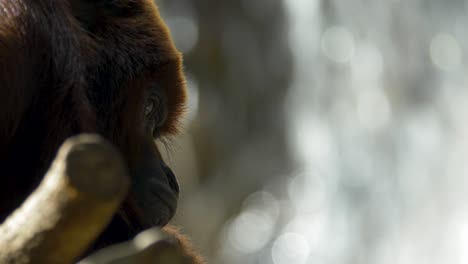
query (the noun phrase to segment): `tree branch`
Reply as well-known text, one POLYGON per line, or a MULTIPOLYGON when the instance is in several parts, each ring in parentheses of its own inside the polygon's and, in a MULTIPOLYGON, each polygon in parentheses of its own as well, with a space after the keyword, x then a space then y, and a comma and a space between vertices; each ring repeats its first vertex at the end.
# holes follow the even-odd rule
POLYGON ((88 257, 77 264, 162 264, 191 264, 195 263, 190 256, 185 253, 178 240, 158 228, 153 228, 139 234, 134 240, 105 248, 88 257))
POLYGON ((72 263, 90 244, 98 235, 108 223, 119 206, 127 191, 129 183, 129 179, 122 159, 116 150, 108 143, 96 136, 84 135, 67 140, 60 150, 54 162, 38 188, 30 196, 0 227, 0 263, 72 263))

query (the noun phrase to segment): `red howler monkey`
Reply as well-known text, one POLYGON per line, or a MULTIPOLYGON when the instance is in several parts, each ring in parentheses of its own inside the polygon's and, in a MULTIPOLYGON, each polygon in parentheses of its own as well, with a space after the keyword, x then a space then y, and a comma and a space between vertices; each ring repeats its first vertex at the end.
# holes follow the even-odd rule
POLYGON ((181 55, 174 46, 168 30, 152 0, 0 0, 0 165, 2 177, 0 187, 0 222, 17 207, 38 184, 59 147, 67 138, 83 132, 100 134, 117 146, 123 155, 130 171, 132 184, 130 192, 119 212, 95 244, 95 248, 129 239, 141 230, 154 226, 165 226, 175 213, 179 189, 175 176, 162 159, 153 141, 177 133, 178 121, 184 109, 186 94, 181 55))

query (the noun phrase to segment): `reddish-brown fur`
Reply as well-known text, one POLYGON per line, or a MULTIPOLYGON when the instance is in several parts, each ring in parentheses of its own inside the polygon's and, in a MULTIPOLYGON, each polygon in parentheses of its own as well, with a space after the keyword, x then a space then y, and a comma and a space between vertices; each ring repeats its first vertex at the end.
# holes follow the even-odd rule
POLYGON ((190 237, 185 236, 180 229, 170 225, 169 225, 165 227, 164 226, 163 231, 172 236, 178 240, 182 248, 187 255, 191 257, 193 264, 202 264, 206 263, 203 257, 199 255, 195 248, 193 246, 189 238, 190 237))

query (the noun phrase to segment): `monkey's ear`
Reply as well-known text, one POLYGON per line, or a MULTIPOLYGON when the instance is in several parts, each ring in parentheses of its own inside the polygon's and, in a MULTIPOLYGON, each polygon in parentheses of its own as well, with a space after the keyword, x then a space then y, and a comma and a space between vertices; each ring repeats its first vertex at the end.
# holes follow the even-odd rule
POLYGON ((132 0, 68 0, 72 13, 75 17, 81 24, 87 28, 92 28, 106 19, 104 18, 130 17, 138 14, 143 11, 143 6, 140 1, 132 0))

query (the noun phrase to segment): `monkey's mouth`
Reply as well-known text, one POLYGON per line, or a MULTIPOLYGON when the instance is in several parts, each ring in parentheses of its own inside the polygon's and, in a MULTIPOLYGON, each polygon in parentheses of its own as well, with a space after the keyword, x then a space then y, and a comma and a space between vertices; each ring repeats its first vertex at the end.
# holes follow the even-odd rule
POLYGON ((126 241, 133 238, 134 236, 142 231, 155 226, 163 227, 171 220, 176 211, 179 192, 179 186, 175 176, 169 168, 165 169, 162 165, 159 169, 154 166, 148 166, 139 170, 131 170, 134 180, 130 192, 120 209, 118 214, 104 231, 91 248, 84 256, 96 250, 109 245, 109 238, 112 238, 113 243, 126 241), (116 235, 114 230, 127 230, 116 235))
POLYGON ((151 220, 151 224, 157 226, 164 226, 172 219, 176 212, 178 202, 179 192, 179 188, 177 182, 171 180, 173 182, 163 183, 156 181, 147 183, 153 186, 149 186, 148 191, 149 196, 146 205, 142 205, 143 209, 151 213, 149 217, 151 220), (176 187, 174 187, 174 182, 175 182, 176 187))
POLYGON ((164 226, 170 221, 175 214, 177 208, 179 193, 179 186, 175 176, 169 168, 162 162, 158 169, 151 166, 140 170, 132 175, 137 175, 132 190, 132 194, 135 198, 134 204, 137 217, 143 228, 148 228, 154 226, 164 226))

